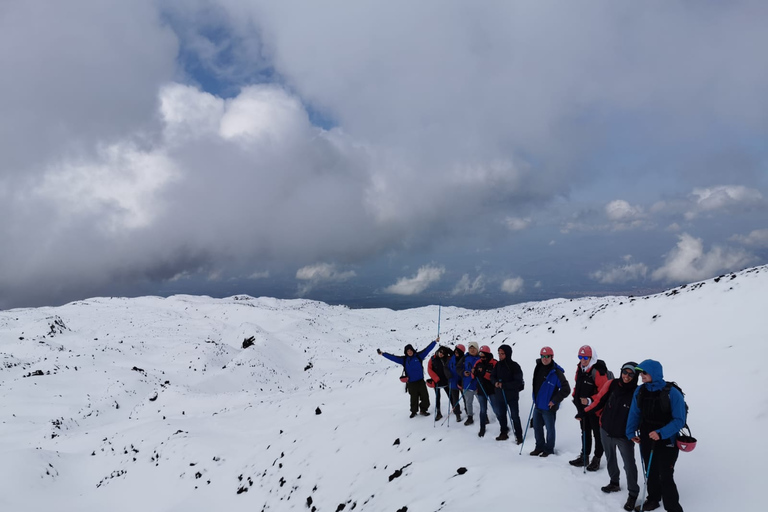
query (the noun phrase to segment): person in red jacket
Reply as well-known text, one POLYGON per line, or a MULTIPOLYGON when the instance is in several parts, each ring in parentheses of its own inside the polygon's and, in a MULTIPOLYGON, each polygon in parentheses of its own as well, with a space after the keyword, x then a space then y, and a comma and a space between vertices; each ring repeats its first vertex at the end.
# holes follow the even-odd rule
POLYGON ((450 409, 450 402, 451 398, 449 390, 449 377, 450 373, 448 367, 449 360, 451 356, 451 352, 450 348, 444 346, 440 346, 434 355, 430 359, 428 363, 428 373, 431 377, 427 382, 428 386, 433 387, 435 391, 436 401, 436 414, 435 421, 439 421, 443 416, 441 412, 441 391, 444 391, 449 401, 448 409, 450 409))
POLYGON ((580 421, 582 433, 582 451, 578 458, 568 461, 572 466, 583 467, 588 459, 591 451, 593 437, 595 448, 593 458, 587 466, 587 471, 595 471, 599 469, 602 456, 604 452, 600 432, 600 412, 592 411, 586 412, 585 408, 597 399, 597 394, 604 384, 609 381, 608 371, 605 362, 599 359, 595 350, 588 345, 581 346, 578 353, 579 361, 577 366, 573 394, 573 401, 577 409, 576 419, 580 421))

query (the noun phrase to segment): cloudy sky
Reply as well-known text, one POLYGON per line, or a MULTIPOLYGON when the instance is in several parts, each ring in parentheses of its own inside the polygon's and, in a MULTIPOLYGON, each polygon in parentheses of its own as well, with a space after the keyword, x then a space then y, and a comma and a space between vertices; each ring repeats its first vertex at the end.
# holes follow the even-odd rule
POLYGON ((304 297, 356 305, 401 307, 432 303, 487 307, 536 299, 610 293, 642 293, 768 262, 768 33, 768 3, 761 1, 551 2, 546 0, 483 2, 450 1, 132 0, 4 0, 0 14, 0 308, 52 305, 89 296, 193 294, 304 297))

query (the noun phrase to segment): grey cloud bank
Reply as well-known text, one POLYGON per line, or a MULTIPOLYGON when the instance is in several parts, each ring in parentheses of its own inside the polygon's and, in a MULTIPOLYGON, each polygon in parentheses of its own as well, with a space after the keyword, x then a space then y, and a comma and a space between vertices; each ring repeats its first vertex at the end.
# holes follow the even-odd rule
POLYGON ((386 3, 199 1, 176 4, 163 1, 42 3, 11 0, 0 17, 0 65, 13 80, 0 81, 0 233, 0 307, 53 304, 94 295, 165 294, 182 285, 187 292, 219 294, 247 292, 320 298, 331 288, 337 300, 375 297, 380 305, 401 299, 466 302, 495 294, 497 302, 664 286, 768 261, 763 231, 768 229, 768 155, 766 126, 768 65, 756 49, 768 46, 768 7, 762 2, 645 5, 598 2, 587 6, 548 2, 390 2, 386 3))

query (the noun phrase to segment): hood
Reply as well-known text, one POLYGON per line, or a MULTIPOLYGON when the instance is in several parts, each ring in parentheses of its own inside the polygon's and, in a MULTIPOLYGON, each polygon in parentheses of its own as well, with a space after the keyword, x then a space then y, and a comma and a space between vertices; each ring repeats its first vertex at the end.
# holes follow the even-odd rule
POLYGON ((582 366, 581 365, 581 360, 579 360, 579 367, 582 371, 587 372, 589 372, 594 364, 598 361, 598 355, 596 350, 594 347, 590 347, 592 351, 592 355, 586 367, 582 366))
POLYGON ((512 350, 510 346, 508 345, 504 344, 499 347, 499 351, 503 352, 505 355, 507 359, 511 359, 512 354, 512 350))
POLYGON ((644 385, 651 391, 661 390, 666 384, 663 377, 663 369, 661 363, 654 360, 648 359, 641 362, 637 367, 640 370, 647 372, 652 378, 652 382, 644 385))
POLYGON ((404 354, 405 356, 409 355, 407 353, 409 349, 413 351, 415 355, 416 351, 417 352, 415 348, 410 344, 407 344, 404 349, 404 354))
POLYGON ((445 357, 449 357, 452 355, 452 351, 449 347, 445 346, 440 346, 437 351, 437 352, 441 352, 444 356, 445 357))

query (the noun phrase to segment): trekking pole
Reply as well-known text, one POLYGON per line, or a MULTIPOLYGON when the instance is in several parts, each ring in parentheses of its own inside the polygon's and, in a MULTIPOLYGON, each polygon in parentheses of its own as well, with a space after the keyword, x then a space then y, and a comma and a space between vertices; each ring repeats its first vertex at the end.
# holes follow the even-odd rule
POLYGON ((586 462, 587 458, 586 453, 586 432, 584 428, 584 424, 585 418, 581 418, 582 436, 582 440, 583 444, 582 448, 583 462, 583 472, 585 475, 586 471, 586 462))
MULTIPOLYGON (((644 508, 645 500, 647 492, 648 479, 650 471, 651 464, 655 446, 655 440, 651 449, 648 463, 645 469, 644 478, 645 482, 644 483, 643 495, 641 500, 641 504, 639 510, 643 512, 644 508)), ((641 461, 643 460, 642 453, 641 454, 641 461)))
POLYGON ((519 455, 522 455, 522 453, 528 429, 529 429, 533 410, 535 405, 535 401, 532 401, 531 409, 530 410, 528 419, 525 425, 523 436, 523 440, 522 441, 520 450, 519 455))
POLYGON ((505 411, 505 415, 509 415, 510 424, 509 425, 508 431, 513 431, 514 433, 514 423, 511 412, 509 409, 508 403, 504 389, 503 390, 503 386, 501 389, 502 391, 502 395, 504 399, 505 411))
POLYGON ((447 421, 450 419, 450 414, 454 412, 453 411, 458 405, 464 397, 464 391, 462 388, 460 396, 456 403, 453 406, 449 412, 449 414, 447 418, 441 423, 441 426, 447 421))
POLYGON ((438 318, 437 337, 439 338, 440 333, 440 329, 441 311, 441 306, 439 303, 438 310, 438 318))

